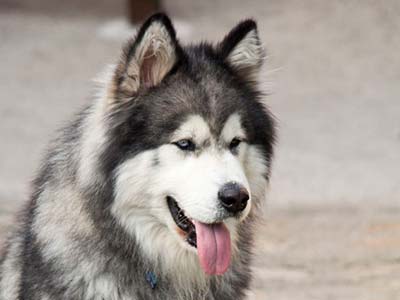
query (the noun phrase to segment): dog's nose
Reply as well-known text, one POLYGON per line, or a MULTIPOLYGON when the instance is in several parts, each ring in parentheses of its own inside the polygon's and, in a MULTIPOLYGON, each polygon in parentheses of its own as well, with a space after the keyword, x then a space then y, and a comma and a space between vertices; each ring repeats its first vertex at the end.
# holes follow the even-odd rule
POLYGON ((242 211, 246 208, 249 198, 249 194, 247 190, 243 187, 236 183, 231 182, 222 186, 218 193, 218 197, 223 207, 229 212, 234 213, 238 213, 242 211))

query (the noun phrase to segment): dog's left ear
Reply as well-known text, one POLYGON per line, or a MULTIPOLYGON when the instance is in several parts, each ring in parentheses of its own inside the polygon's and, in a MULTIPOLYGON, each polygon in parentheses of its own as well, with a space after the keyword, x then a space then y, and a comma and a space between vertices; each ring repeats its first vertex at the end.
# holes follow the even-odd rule
POLYGON ((146 90, 159 84, 173 67, 177 61, 180 47, 177 42, 175 30, 169 18, 164 14, 159 13, 150 17, 141 27, 135 39, 128 43, 123 53, 122 58, 116 69, 115 80, 118 98, 132 98, 140 90, 146 90))
POLYGON ((250 80, 254 80, 259 71, 265 56, 265 52, 263 48, 258 34, 256 21, 250 20, 245 20, 232 29, 219 45, 219 50, 222 57, 228 64, 244 78, 250 80))

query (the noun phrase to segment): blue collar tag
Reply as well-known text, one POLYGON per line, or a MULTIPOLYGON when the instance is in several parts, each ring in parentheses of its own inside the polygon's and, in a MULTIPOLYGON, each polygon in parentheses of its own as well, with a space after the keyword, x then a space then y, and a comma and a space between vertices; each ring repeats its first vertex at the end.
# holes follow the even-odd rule
POLYGON ((148 271, 146 274, 146 280, 150 285, 152 289, 155 289, 157 284, 157 278, 155 274, 151 271, 148 271))

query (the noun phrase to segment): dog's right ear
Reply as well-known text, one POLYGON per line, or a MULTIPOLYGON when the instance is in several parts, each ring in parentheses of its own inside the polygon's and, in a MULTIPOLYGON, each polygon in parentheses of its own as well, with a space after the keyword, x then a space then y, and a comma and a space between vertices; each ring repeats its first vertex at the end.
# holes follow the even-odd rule
POLYGON ((180 51, 180 47, 176 39, 176 34, 170 19, 164 14, 159 13, 150 17, 142 26, 138 32, 136 38, 129 42, 125 48, 120 62, 117 67, 114 77, 114 87, 116 90, 113 96, 121 100, 122 97, 124 100, 131 99, 140 91, 146 90, 159 84, 173 67, 177 62, 180 51))

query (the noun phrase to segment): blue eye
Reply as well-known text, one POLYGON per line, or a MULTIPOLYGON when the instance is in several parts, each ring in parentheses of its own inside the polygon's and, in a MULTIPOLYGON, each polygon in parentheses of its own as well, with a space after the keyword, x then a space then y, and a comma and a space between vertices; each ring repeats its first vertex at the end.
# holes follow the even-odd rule
POLYGON ((178 148, 184 151, 194 151, 196 147, 194 143, 191 140, 187 139, 183 139, 174 143, 178 148))

